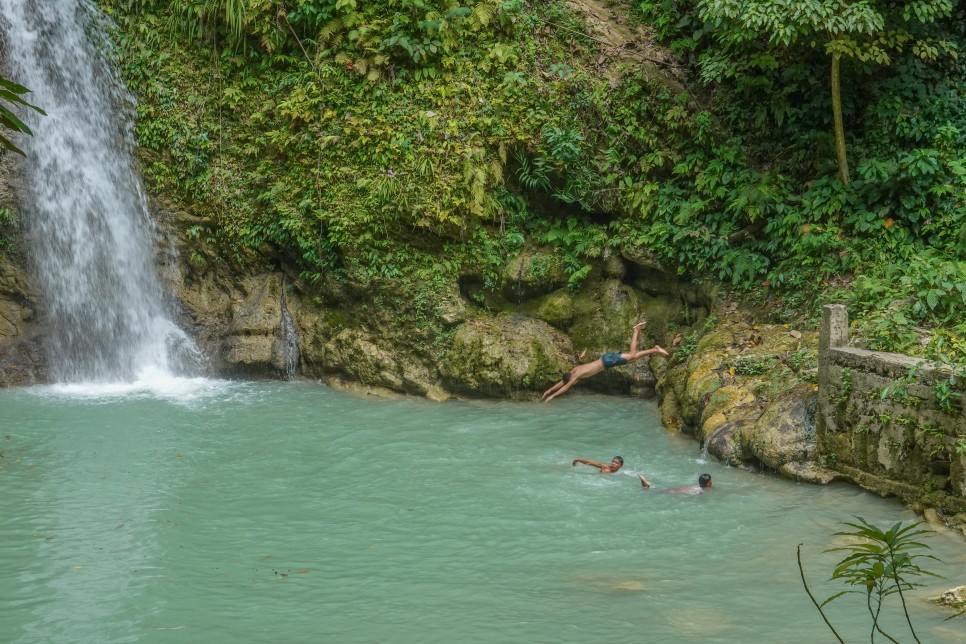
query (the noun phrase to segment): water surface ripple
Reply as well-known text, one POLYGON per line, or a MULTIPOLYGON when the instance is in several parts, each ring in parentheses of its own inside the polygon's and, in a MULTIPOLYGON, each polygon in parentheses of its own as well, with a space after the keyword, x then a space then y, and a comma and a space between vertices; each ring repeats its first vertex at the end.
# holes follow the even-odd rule
MULTIPOLYGON (((914 516, 897 504, 844 485, 813 487, 703 461, 694 441, 664 432, 652 402, 575 395, 547 405, 498 402, 432 403, 424 400, 360 398, 311 383, 250 383, 180 380, 165 388, 47 387, 0 391, 0 486, 0 598, 0 639, 13 642, 453 642, 823 642, 833 640, 801 587, 794 551, 799 542, 814 591, 824 597, 839 588, 825 582, 837 555, 823 552, 840 523, 858 514, 883 527, 914 516), (703 470, 714 475, 715 489, 692 498, 641 489, 635 474, 643 471, 658 487, 691 484, 703 470), (615 453, 625 457, 625 471, 608 477, 569 463, 576 456, 608 461, 615 453)), ((966 551, 961 540, 939 534, 929 542, 945 563, 936 569, 947 577, 913 593, 910 602, 922 642, 956 642, 966 637, 966 622, 947 621, 925 598, 966 582, 966 551)), ((833 606, 830 614, 850 642, 869 638, 860 601, 833 606)), ((901 622, 887 621, 902 642, 911 639, 901 622)))

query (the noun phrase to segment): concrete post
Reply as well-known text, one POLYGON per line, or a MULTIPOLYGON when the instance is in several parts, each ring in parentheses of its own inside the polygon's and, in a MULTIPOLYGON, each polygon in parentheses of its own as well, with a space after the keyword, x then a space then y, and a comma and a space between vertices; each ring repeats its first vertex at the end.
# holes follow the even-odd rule
POLYGON ((829 350, 834 347, 844 346, 848 345, 848 315, 845 305, 839 304, 828 304, 823 306, 819 340, 818 373, 818 416, 816 424, 817 436, 820 446, 827 429, 826 421, 829 411, 829 398, 831 389, 829 381, 829 367, 830 361, 829 350))
POLYGON ((839 304, 828 304, 823 306, 823 311, 820 334, 820 355, 829 348, 848 345, 848 314, 845 305, 839 304))

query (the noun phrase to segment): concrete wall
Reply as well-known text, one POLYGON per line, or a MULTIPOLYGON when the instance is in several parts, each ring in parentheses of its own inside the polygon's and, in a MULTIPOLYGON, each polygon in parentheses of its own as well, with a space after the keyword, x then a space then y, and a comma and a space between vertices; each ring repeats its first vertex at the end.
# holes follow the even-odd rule
POLYGON ((844 305, 825 305, 819 345, 819 393, 817 427, 818 448, 825 466, 866 488, 883 494, 896 495, 917 508, 933 507, 947 513, 966 513, 966 415, 963 408, 964 383, 960 380, 951 399, 954 405, 953 413, 941 412, 934 383, 948 379, 948 374, 928 366, 925 361, 907 356, 848 347, 848 316, 844 305))

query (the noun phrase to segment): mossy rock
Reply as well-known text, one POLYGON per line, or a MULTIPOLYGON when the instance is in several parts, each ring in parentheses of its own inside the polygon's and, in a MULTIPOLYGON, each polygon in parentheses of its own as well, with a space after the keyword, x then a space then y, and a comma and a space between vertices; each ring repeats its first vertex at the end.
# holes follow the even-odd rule
POLYGON ((711 433, 704 438, 706 448, 709 454, 733 466, 740 466, 752 460, 752 455, 746 448, 746 434, 754 425, 754 418, 746 417, 731 420, 719 426, 711 433))
POLYGON ((809 461, 805 462, 799 461, 786 463, 779 469, 779 473, 784 477, 799 481, 815 484, 826 485, 843 478, 840 474, 832 470, 822 467, 816 463, 809 461))
POLYGON ((567 284, 567 276, 559 260, 552 249, 545 250, 528 246, 506 264, 501 272, 501 291, 504 298, 510 302, 521 303, 557 289, 567 284))
POLYGON ((572 367, 573 348, 567 336, 540 320, 522 315, 503 313, 492 317, 479 317, 469 320, 458 329, 440 367, 440 371, 447 389, 464 394, 521 398, 530 397, 559 380, 561 374, 572 367))
POLYGON ((689 364, 688 375, 684 395, 681 399, 682 413, 687 420, 695 425, 699 424, 704 406, 709 396, 723 386, 722 369, 719 356, 712 354, 703 354, 694 357, 689 364))
POLYGON ((793 371, 784 365, 779 364, 766 373, 753 379, 748 385, 757 397, 767 400, 773 400, 800 386, 802 383, 793 371))
MULTIPOLYGON (((629 286, 617 280, 607 280, 599 283, 587 282, 573 298, 573 321, 567 329, 573 345, 581 349, 588 348, 591 352, 626 351, 629 345, 633 326, 645 316, 644 301, 639 293, 629 286)), ((641 350, 653 345, 653 339, 646 327, 640 335, 638 346, 641 350)))
POLYGON ((360 329, 344 329, 326 344, 327 370, 339 372, 360 383, 388 388, 397 391, 403 390, 403 377, 399 359, 392 351, 376 342, 360 329))
POLYGON ((734 420, 744 418, 757 418, 761 413, 753 393, 736 384, 730 384, 721 387, 708 394, 702 411, 700 427, 700 437, 703 441, 724 425, 734 420))
POLYGON ((646 328, 649 335, 654 338, 656 343, 668 348, 675 334, 679 332, 686 332, 685 328, 675 323, 681 316, 683 310, 680 300, 669 296, 659 296, 646 299, 644 303, 646 316, 648 324, 646 328))
POLYGON ((659 406, 662 422, 662 426, 666 429, 673 432, 684 432, 687 427, 684 422, 681 412, 680 405, 677 397, 672 391, 662 398, 659 406))
POLYGON ((716 329, 702 336, 699 340, 695 350, 695 356, 703 356, 712 353, 718 353, 725 352, 735 344, 735 335, 730 328, 716 328, 716 329))
POLYGON ((788 462, 805 462, 817 460, 818 454, 815 432, 815 418, 817 403, 817 394, 811 387, 804 386, 798 388, 767 406, 758 419, 753 430, 748 437, 750 449, 760 461, 770 468, 778 470, 788 462))
POLYGON ((566 329, 574 319, 575 312, 573 298, 569 290, 564 288, 555 291, 524 305, 521 309, 523 313, 543 320, 558 329, 566 329))
POLYGON ((814 332, 801 332, 784 325, 761 325, 756 328, 759 338, 758 345, 771 354, 791 353, 801 348, 811 348, 817 351, 818 335, 814 332))
POLYGON ((679 400, 684 397, 688 380, 689 374, 686 364, 677 364, 659 372, 658 394, 662 396, 673 396, 679 400))

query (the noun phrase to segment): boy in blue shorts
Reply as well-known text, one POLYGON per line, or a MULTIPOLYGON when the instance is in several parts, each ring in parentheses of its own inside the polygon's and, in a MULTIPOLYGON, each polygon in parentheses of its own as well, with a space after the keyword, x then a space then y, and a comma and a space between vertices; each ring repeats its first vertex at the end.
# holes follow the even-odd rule
POLYGON ((593 376, 607 369, 631 363, 642 358, 658 353, 667 356, 668 352, 658 345, 650 349, 637 351, 637 343, 640 330, 645 326, 647 322, 640 322, 633 327, 633 331, 628 352, 620 353, 606 353, 596 360, 576 366, 569 372, 564 374, 561 380, 544 392, 541 398, 544 402, 548 402, 567 391, 581 379, 593 376))

